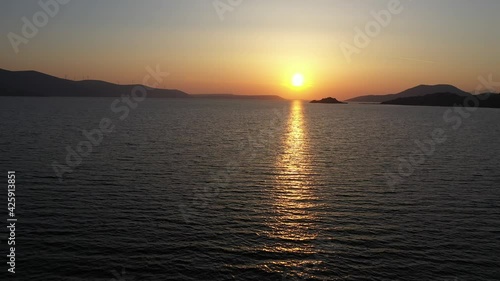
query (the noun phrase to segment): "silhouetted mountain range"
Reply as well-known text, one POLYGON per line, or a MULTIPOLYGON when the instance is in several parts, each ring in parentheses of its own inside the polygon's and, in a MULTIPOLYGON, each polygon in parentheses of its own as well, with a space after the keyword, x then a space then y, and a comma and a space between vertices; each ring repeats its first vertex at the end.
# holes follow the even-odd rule
MULTIPOLYGON (((78 97, 119 97, 123 95, 129 95, 136 86, 144 86, 139 84, 131 85, 120 85, 98 80, 91 80, 75 81, 56 77, 36 71, 12 71, 0 69, 0 96, 36 96, 40 97, 49 96, 78 97)), ((182 91, 174 89, 156 89, 148 88, 148 97, 157 98, 215 98, 238 99, 282 99, 281 97, 270 95, 250 95, 242 96, 229 94, 217 95, 191 95, 182 91)))
MULTIPOLYGON (((78 96, 93 97, 118 97, 125 94, 130 94, 133 88, 139 85, 119 85, 107 82, 95 80, 90 80, 76 81, 59 78, 35 71, 11 71, 0 69, 0 96, 57 96, 74 97, 78 96)), ((179 90, 155 89, 147 92, 149 97, 186 98, 190 96, 188 94, 179 90)))
POLYGON ((460 96, 466 96, 470 95, 470 94, 454 86, 445 84, 440 84, 438 85, 420 85, 406 90, 396 94, 380 95, 370 95, 357 97, 347 100, 354 102, 368 102, 379 103, 388 101, 393 100, 399 98, 405 98, 409 97, 422 96, 430 94, 441 93, 451 93, 456 94, 460 96))
POLYGON ((382 102, 382 104, 403 105, 433 106, 461 106, 470 107, 475 106, 479 107, 500 108, 500 94, 488 93, 483 94, 472 97, 463 96, 452 93, 436 93, 422 96, 401 98, 398 98, 390 101, 382 102))

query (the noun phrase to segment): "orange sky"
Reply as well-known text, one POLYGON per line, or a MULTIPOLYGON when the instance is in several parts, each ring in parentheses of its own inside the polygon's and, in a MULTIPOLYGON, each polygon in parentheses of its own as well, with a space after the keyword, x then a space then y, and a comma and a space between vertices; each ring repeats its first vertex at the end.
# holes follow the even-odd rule
MULTIPOLYGON (((355 41, 360 29, 367 35, 366 27, 375 20, 374 14, 390 11, 389 1, 318 1, 313 3, 301 1, 247 1, 225 12, 222 19, 210 1, 145 1, 141 3, 130 1, 92 1, 83 3, 75 1, 68 4, 26 44, 19 45, 19 53, 15 54, 9 40, 5 39, 1 45, 4 55, 0 59, 0 67, 11 70, 33 69, 56 76, 79 80, 89 78, 124 84, 139 83, 146 74, 145 67, 158 65, 170 75, 161 86, 165 88, 176 88, 191 93, 277 94, 286 98, 313 99, 329 96, 344 99, 360 95, 394 93, 421 84, 452 84, 467 91, 475 90, 478 75, 500 75, 499 37, 496 27, 500 26, 500 18, 495 14, 500 8, 500 1, 477 1, 472 4, 466 1, 400 1, 397 13, 390 13, 391 20, 386 24, 380 24, 377 34, 369 37, 369 43, 364 46, 357 45, 355 41), (293 73, 303 73, 306 85, 298 90, 290 86, 293 73), (359 52, 346 57, 345 44, 356 47, 359 52)), ((41 8, 35 3, 14 3, 2 11, 2 33, 21 33, 23 15, 28 17, 41 8)))

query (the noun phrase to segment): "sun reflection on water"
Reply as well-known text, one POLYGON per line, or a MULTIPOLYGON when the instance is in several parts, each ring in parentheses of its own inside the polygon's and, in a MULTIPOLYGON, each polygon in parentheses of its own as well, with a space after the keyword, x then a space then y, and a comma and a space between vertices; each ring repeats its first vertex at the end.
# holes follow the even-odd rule
POLYGON ((282 145, 283 150, 279 155, 275 165, 277 172, 273 194, 273 214, 268 223, 269 231, 266 235, 277 242, 267 246, 267 251, 286 255, 288 258, 277 259, 264 266, 268 270, 286 272, 293 272, 297 275, 303 275, 303 268, 317 263, 312 257, 317 253, 313 243, 318 235, 315 225, 315 210, 317 198, 312 189, 308 141, 305 128, 304 109, 302 101, 294 101, 291 105, 287 126, 282 145))

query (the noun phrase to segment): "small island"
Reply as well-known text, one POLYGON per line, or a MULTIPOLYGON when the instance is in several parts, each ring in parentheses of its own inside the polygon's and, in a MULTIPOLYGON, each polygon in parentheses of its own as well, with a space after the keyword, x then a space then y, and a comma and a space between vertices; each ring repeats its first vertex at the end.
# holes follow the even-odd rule
POLYGON ((346 103, 338 101, 337 99, 331 97, 327 97, 329 98, 325 98, 320 100, 314 100, 309 103, 318 103, 335 104, 346 104, 346 103))

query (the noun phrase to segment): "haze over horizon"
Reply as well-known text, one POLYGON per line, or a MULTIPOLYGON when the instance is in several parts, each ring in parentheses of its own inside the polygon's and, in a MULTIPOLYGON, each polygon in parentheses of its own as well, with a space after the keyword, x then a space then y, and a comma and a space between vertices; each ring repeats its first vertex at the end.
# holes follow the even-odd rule
POLYGON ((492 0, 474 1, 396 1, 400 3, 387 21, 378 24, 378 30, 364 45, 356 44, 355 38, 377 19, 375 15, 383 15, 395 1, 318 1, 313 2, 246 0, 230 5, 228 1, 105 1, 87 1, 70 1, 59 6, 59 11, 47 21, 28 42, 17 45, 19 53, 15 52, 8 34, 22 35, 23 17, 33 21, 33 15, 42 9, 37 1, 15 1, 5 3, 6 8, 0 11, 0 29, 4 36, 1 45, 4 55, 0 57, 0 68, 11 70, 35 70, 59 77, 77 80, 93 79, 122 84, 142 83, 146 66, 157 67, 171 75, 158 87, 178 89, 194 94, 213 93, 258 94, 274 94, 291 99, 314 99, 330 96, 345 100, 359 95, 395 93, 420 84, 451 84, 467 91, 473 91, 478 83, 477 76, 492 74, 494 78, 499 75, 500 63, 497 48, 500 43, 498 34, 500 2, 492 0), (293 87, 289 81, 296 72, 304 77, 304 87, 293 87), (357 51, 346 57, 346 46, 355 47, 357 51))

